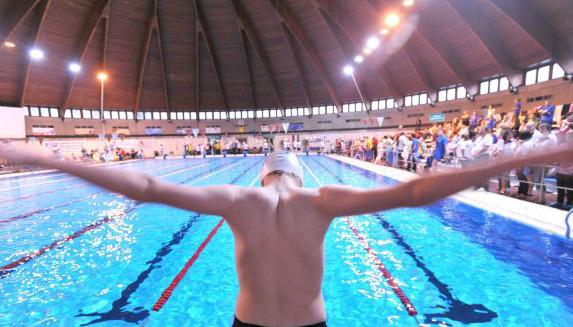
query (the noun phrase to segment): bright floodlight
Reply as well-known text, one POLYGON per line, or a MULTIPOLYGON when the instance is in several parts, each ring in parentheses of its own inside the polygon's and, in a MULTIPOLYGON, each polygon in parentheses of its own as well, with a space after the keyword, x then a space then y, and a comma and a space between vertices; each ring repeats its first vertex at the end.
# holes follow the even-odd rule
POLYGON ((414 0, 404 0, 403 2, 403 6, 408 7, 412 6, 414 4, 414 0))
POLYGON ((108 77, 107 73, 103 72, 99 72, 101 73, 98 73, 97 78, 101 81, 105 81, 109 78, 108 77))
POLYGON ((77 63, 73 62, 75 63, 70 63, 68 67, 71 72, 74 73, 79 73, 81 70, 81 65, 77 63))
POLYGON ((370 55, 372 52, 373 51, 369 48, 364 48, 363 50, 363 54, 368 55, 370 55))
POLYGON ((381 29, 379 33, 382 35, 386 35, 389 34, 389 30, 386 28, 382 28, 384 29, 381 29))
POLYGON ((362 63, 364 61, 364 57, 362 55, 358 55, 354 57, 354 61, 357 63, 362 63))
POLYGON ((380 44, 380 40, 376 37, 371 37, 367 40, 366 44, 367 48, 371 49, 372 50, 377 49, 380 44))
POLYGON ((16 47, 16 44, 12 42, 6 41, 4 42, 4 46, 8 48, 12 48, 16 47))
POLYGON ((44 53, 42 50, 35 48, 34 48, 29 51, 29 53, 30 57, 35 60, 42 60, 44 57, 44 53))
POLYGON ((385 19, 384 20, 385 25, 391 28, 398 26, 400 22, 400 18, 398 14, 394 13, 387 15, 385 19))
POLYGON ((350 65, 348 65, 344 67, 343 71, 345 75, 350 76, 354 73, 354 68, 350 65))

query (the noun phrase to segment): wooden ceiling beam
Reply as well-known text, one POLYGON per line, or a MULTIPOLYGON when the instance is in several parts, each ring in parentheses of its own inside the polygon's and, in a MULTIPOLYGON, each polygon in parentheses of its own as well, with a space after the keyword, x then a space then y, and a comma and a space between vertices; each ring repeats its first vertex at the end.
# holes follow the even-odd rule
POLYGON ((28 16, 36 7, 42 0, 12 0, 12 3, 7 11, 1 16, 0 25, 0 42, 8 41, 11 35, 21 22, 25 20, 28 16))
MULTIPOLYGON (((37 42, 38 36, 47 15, 48 10, 53 0, 43 0, 36 8, 37 14, 34 18, 34 23, 30 37, 33 48, 37 42)), ((25 97, 28 85, 28 81, 30 72, 30 58, 27 54, 22 66, 23 76, 21 81, 19 99, 19 106, 22 107, 25 103, 25 97)))
MULTIPOLYGON (((333 36, 338 47, 342 53, 344 58, 344 62, 349 63, 353 61, 354 53, 356 48, 351 39, 344 29, 339 23, 334 16, 336 14, 331 14, 328 9, 330 5, 330 1, 325 1, 315 0, 313 4, 317 12, 330 31, 330 34, 333 36)), ((355 70, 355 78, 358 94, 362 100, 363 95, 367 112, 370 110, 370 100, 367 94, 364 90, 364 77, 360 70, 355 70)), ((370 60, 366 62, 370 65, 370 60)))
POLYGON ((201 28, 201 33, 205 42, 206 47, 210 62, 213 70, 215 74, 216 81, 220 91, 225 109, 228 116, 229 108, 227 98, 223 83, 221 77, 220 68, 217 60, 213 43, 199 3, 199 0, 193 0, 197 21, 201 28))
POLYGON ((516 68, 506 49, 504 48, 505 44, 498 36, 497 31, 494 30, 491 25, 483 22, 480 15, 476 14, 482 5, 480 2, 472 1, 465 1, 461 2, 456 0, 443 0, 457 15, 471 31, 474 36, 476 36, 482 46, 490 56, 498 67, 500 73, 505 75, 513 86, 520 86, 523 82, 523 74, 521 70, 516 68))
POLYGON ((200 108, 200 93, 201 89, 200 70, 200 45, 199 43, 201 38, 200 31, 200 26, 196 18, 195 31, 195 107, 196 117, 198 120, 200 108))
POLYGON ((273 7, 279 20, 287 26, 301 47, 309 58, 312 64, 318 73, 329 94, 337 109, 339 115, 342 111, 342 105, 339 99, 336 91, 327 73, 327 71, 321 59, 311 45, 311 43, 306 36, 294 18, 283 5, 281 2, 273 0, 269 0, 269 2, 273 7))
MULTIPOLYGON (((344 19, 340 14, 336 4, 328 0, 315 0, 314 4, 325 21, 335 36, 340 40, 341 38, 340 34, 336 30, 340 30, 346 40, 339 42, 347 44, 346 49, 348 60, 349 61, 353 60, 352 55, 352 49, 360 49, 356 40, 355 33, 351 32, 350 28, 345 24, 344 19)), ((401 101, 403 94, 397 90, 394 83, 390 81, 388 73, 383 68, 379 69, 376 68, 374 62, 367 56, 363 60, 369 71, 377 73, 375 75, 385 87, 387 92, 397 101, 401 101)))
POLYGON ((155 31, 157 36, 157 40, 161 70, 164 100, 167 107, 167 111, 171 113, 171 108, 169 94, 169 90, 167 80, 166 68, 164 56, 163 44, 161 34, 160 22, 159 18, 158 9, 159 0, 155 0, 154 3, 155 28, 155 31))
POLYGON ((140 109, 141 103, 141 96, 145 71, 147 63, 149 49, 153 35, 155 32, 159 54, 162 82, 162 89, 165 103, 167 107, 167 111, 171 112, 170 103, 165 71, 165 64, 159 24, 158 11, 158 4, 159 0, 153 0, 153 11, 150 17, 143 47, 140 54, 140 61, 138 77, 134 110, 135 116, 136 116, 140 109))
POLYGON ((276 81, 272 72, 270 63, 262 48, 262 47, 253 27, 251 22, 247 16, 239 0, 229 0, 241 25, 241 27, 262 64, 266 75, 269 80, 270 85, 278 107, 282 113, 282 117, 285 117, 285 111, 284 106, 279 94, 276 81))
MULTIPOLYGON (((88 47, 102 18, 108 15, 109 9, 109 0, 100 0, 93 11, 84 30, 81 38, 78 43, 71 58, 81 65, 87 52, 88 47)), ((76 79, 77 74, 70 74, 67 78, 63 98, 58 107, 59 111, 59 115, 62 120, 64 119, 64 111, 67 109, 76 79)))
MULTIPOLYGON (((521 2, 509 1, 482 0, 497 10, 497 11, 510 21, 535 42, 552 58, 564 68, 568 72, 573 72, 573 48, 562 41, 560 36, 551 25, 551 21, 544 20, 537 11, 532 11, 530 6, 525 5, 521 2)), ((562 2, 570 6, 569 13, 573 8, 571 2, 562 2)))
MULTIPOLYGON (((137 82, 136 95, 134 107, 134 115, 136 118, 140 109, 141 101, 141 97, 144 78, 148 55, 149 50, 152 36, 157 27, 157 20, 154 12, 150 18, 148 22, 143 46, 140 52, 140 56, 138 78, 137 82)), ((154 0, 154 7, 156 1, 154 0)))
POLYGON ((255 93, 250 61, 248 53, 248 44, 239 20, 237 22, 239 37, 241 43, 241 47, 245 62, 246 72, 248 80, 249 95, 251 100, 251 107, 256 108, 257 106, 255 93))
POLYGON ((294 41, 292 35, 288 29, 284 24, 281 24, 281 30, 291 57, 291 59, 295 67, 295 71, 299 80, 303 92, 303 96, 306 104, 309 109, 310 115, 312 115, 312 106, 309 93, 302 66, 296 52, 295 47, 294 41))
MULTIPOLYGON (((473 81, 467 73, 466 70, 458 59, 450 54, 446 49, 437 45, 442 44, 442 38, 428 33, 425 29, 417 28, 414 32, 415 36, 423 40, 425 44, 429 46, 438 56, 442 62, 448 69, 468 91, 468 94, 477 94, 478 90, 477 82, 473 81)), ((380 5, 377 0, 367 0, 368 3, 375 12, 383 12, 386 10, 390 9, 390 5, 384 0, 384 4, 380 5)))

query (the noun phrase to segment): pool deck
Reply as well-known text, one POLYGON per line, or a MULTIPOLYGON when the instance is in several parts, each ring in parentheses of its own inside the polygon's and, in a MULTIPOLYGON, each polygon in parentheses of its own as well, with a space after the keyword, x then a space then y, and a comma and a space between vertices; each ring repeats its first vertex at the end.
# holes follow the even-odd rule
MULTIPOLYGON (((461 202, 493 213, 533 227, 543 231, 563 237, 566 237, 566 229, 565 220, 567 212, 538 204, 521 200, 498 194, 484 191, 466 190, 450 197, 461 202)), ((336 155, 327 155, 331 158, 402 182, 414 179, 419 177, 419 175, 406 171, 390 167, 382 166, 352 158, 336 155)))

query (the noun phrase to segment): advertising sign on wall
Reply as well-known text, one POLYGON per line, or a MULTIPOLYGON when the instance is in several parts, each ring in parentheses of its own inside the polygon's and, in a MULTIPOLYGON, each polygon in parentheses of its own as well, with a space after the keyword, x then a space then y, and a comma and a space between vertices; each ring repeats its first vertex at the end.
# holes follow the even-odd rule
POLYGON ((162 128, 160 127, 146 127, 145 130, 145 135, 161 135, 162 133, 162 128))
POLYGON ((443 113, 434 113, 429 115, 429 120, 431 123, 444 122, 445 120, 445 114, 443 113))

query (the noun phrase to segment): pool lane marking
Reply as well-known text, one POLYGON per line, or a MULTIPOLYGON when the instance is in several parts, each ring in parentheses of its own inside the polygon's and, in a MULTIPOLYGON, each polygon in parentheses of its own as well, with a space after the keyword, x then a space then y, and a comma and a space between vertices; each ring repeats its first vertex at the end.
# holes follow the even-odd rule
POLYGON ((352 223, 347 215, 343 219, 357 238, 362 246, 374 262, 376 266, 386 280, 388 284, 392 290, 400 300, 410 316, 414 316, 418 313, 416 309, 412 303, 402 290, 396 283, 394 279, 391 274, 382 262, 378 254, 375 250, 371 248, 366 239, 360 233, 352 223))
MULTIPOLYGON (((74 176, 70 176, 65 178, 44 182, 38 183, 30 183, 18 186, 11 187, 2 189, 0 189, 0 193, 3 192, 10 191, 12 190, 25 188, 31 186, 37 186, 41 185, 50 184, 65 180, 73 179, 77 178, 74 176)), ((106 165, 102 167, 96 167, 105 169, 106 165)), ((179 163, 175 164, 172 165, 174 165, 181 164, 179 163)))
POLYGON ((152 271, 161 268, 161 262, 173 251, 175 246, 180 244, 183 239, 199 219, 200 214, 196 214, 191 216, 185 224, 176 232, 172 236, 170 241, 162 244, 161 248, 157 250, 153 258, 145 263, 149 266, 145 270, 141 271, 135 280, 130 283, 121 291, 121 297, 111 302, 113 304, 111 309, 105 312, 98 312, 84 313, 82 309, 76 317, 99 317, 81 326, 98 323, 119 320, 132 323, 138 323, 149 317, 149 310, 131 311, 126 307, 130 304, 130 298, 139 288, 146 279, 149 278, 152 271))
MULTIPOLYGON (((205 240, 201 244, 190 259, 186 263, 184 266, 174 278, 167 288, 163 292, 159 298, 155 303, 152 308, 153 311, 159 311, 164 306, 171 296, 173 292, 177 286, 182 280, 185 276, 188 271, 191 267, 197 260, 199 256, 203 251, 218 231, 224 222, 224 218, 221 218, 215 227, 211 231, 205 240)), ((251 182, 247 187, 252 187, 259 178, 257 175, 251 182)))
POLYGON ((169 285, 163 292, 152 308, 153 311, 159 311, 165 304, 169 299, 177 286, 185 276, 187 272, 196 261, 201 253, 206 247, 211 240, 223 224, 224 219, 220 219, 216 226, 213 228, 207 237, 201 244, 190 259, 186 263, 184 266, 178 273, 169 285))
MULTIPOLYGON (((83 201, 99 194, 106 193, 110 192, 107 190, 102 190, 83 197, 71 200, 48 207, 42 208, 8 218, 0 220, 0 224, 8 223, 27 218, 36 214, 50 211, 59 208, 83 201)), ((165 177, 171 175, 176 174, 187 171, 206 166, 209 164, 207 163, 182 169, 169 173, 156 176, 159 177, 165 177)))
MULTIPOLYGON (((0 278, 3 278, 10 274, 14 268, 18 267, 56 247, 80 236, 102 225, 110 222, 114 220, 125 216, 139 206, 146 203, 136 202, 134 205, 124 212, 117 216, 112 216, 101 219, 85 227, 71 235, 62 239, 56 241, 31 253, 25 255, 19 259, 0 268, 0 278)), ((228 166, 213 173, 195 180, 188 185, 192 185, 203 180, 208 176, 212 176, 217 173, 224 171, 241 163, 241 160, 235 164, 228 166)))
MULTIPOLYGON (((79 182, 62 188, 59 188, 38 193, 35 193, 28 195, 12 198, 0 199, 0 203, 9 202, 13 202, 19 200, 28 199, 36 197, 41 195, 50 194, 70 189, 79 186, 84 186, 88 183, 84 181, 79 182)), ((144 173, 149 171, 169 168, 177 165, 181 165, 182 163, 175 164, 166 166, 150 168, 142 170, 144 173)), ((195 167, 199 165, 194 165, 186 168, 195 167)), ((160 177, 164 177, 165 176, 157 175, 160 177)))
MULTIPOLYGON (((424 314, 426 323, 431 324, 448 324, 437 318, 446 318, 455 321, 461 322, 465 324, 491 322, 499 315, 482 304, 468 304, 457 298, 452 292, 450 286, 439 280, 433 271, 428 268, 421 258, 416 253, 413 248, 390 222, 385 219, 383 214, 380 212, 373 215, 385 231, 389 233, 397 245, 403 248, 405 254, 409 256, 415 263, 417 267, 421 269, 426 276, 429 282, 436 288, 447 305, 447 307, 442 307, 445 311, 441 313, 424 314)), ((343 163, 336 163, 346 168, 353 170, 362 177, 372 177, 376 179, 385 177, 369 171, 343 163)), ((319 165, 328 173, 336 179, 342 184, 345 184, 343 180, 320 162, 313 158, 312 161, 319 165)))
MULTIPOLYGON (((348 216, 344 216, 344 220, 354 234, 358 239, 362 246, 374 261, 377 267, 394 293, 399 299, 409 315, 415 317, 418 313, 410 299, 405 294, 402 290, 396 283, 394 278, 386 268, 379 256, 370 246, 366 240, 358 231, 351 222, 348 216)), ((323 186, 323 184, 303 160, 299 161, 302 163, 319 186, 323 186)))

